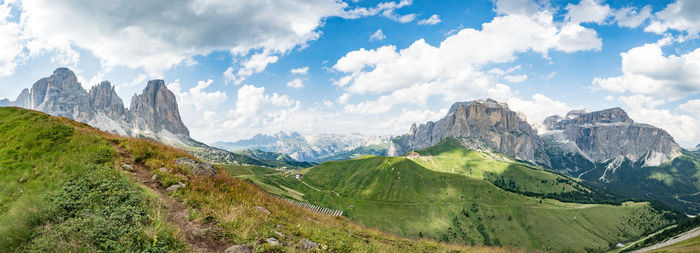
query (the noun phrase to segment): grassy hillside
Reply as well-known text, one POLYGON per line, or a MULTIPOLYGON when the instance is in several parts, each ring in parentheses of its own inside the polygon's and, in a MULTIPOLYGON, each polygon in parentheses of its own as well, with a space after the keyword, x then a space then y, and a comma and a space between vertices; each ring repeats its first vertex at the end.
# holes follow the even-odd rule
POLYGON ((645 166, 640 162, 634 162, 627 160, 621 163, 614 173, 604 173, 609 163, 596 164, 595 168, 582 175, 581 178, 598 185, 623 196, 634 198, 642 198, 656 200, 689 214, 695 214, 700 213, 700 172, 700 160, 694 154, 684 151, 683 155, 659 166, 645 166), (605 175, 604 180, 600 180, 605 175))
POLYGON ((311 167, 315 165, 314 163, 298 161, 285 154, 280 153, 268 152, 257 149, 247 149, 243 150, 236 151, 232 152, 235 153, 247 156, 252 157, 265 162, 272 167, 285 167, 293 169, 302 168, 306 168, 311 167))
MULTIPOLYGON (((221 251, 230 245, 249 244, 257 251, 273 252, 296 251, 304 238, 319 244, 317 250, 336 252, 358 251, 363 252, 447 252, 451 251, 480 252, 505 252, 498 249, 449 245, 426 240, 408 240, 359 226, 341 217, 333 217, 312 213, 275 198, 253 185, 224 173, 209 177, 193 176, 187 167, 178 167, 174 159, 191 156, 183 151, 141 139, 119 137, 97 131, 86 125, 32 111, 15 108, 0 108, 0 209, 0 251, 58 252, 141 251, 148 252, 221 251), (186 187, 171 192, 164 189, 182 182, 186 187), (280 242, 279 247, 264 242, 266 238, 277 238, 280 242)), ((249 173, 277 172, 263 167, 245 170, 249 173)))
POLYGON ((117 156, 109 142, 97 136, 85 126, 65 119, 50 117, 41 113, 14 108, 0 108, 0 179, 0 235, 0 249, 11 251, 36 251, 40 252, 55 251, 124 251, 147 250, 155 252, 177 251, 185 248, 184 243, 176 237, 173 228, 164 221, 162 208, 154 196, 114 168, 114 162, 117 156))
POLYGON ((498 154, 488 154, 465 150, 447 142, 405 157, 385 157, 367 156, 354 160, 327 162, 303 171, 303 180, 297 180, 285 173, 271 173, 258 175, 254 173, 241 174, 242 168, 228 167, 229 171, 259 185, 271 192, 330 208, 342 210, 352 220, 393 233, 418 238, 422 237, 474 245, 493 245, 561 251, 607 250, 619 242, 630 241, 674 222, 679 217, 674 213, 658 210, 648 203, 625 202, 618 205, 564 203, 554 199, 526 196, 518 191, 551 196, 562 196, 566 193, 588 196, 589 202, 595 202, 596 192, 570 178, 510 161, 498 154))

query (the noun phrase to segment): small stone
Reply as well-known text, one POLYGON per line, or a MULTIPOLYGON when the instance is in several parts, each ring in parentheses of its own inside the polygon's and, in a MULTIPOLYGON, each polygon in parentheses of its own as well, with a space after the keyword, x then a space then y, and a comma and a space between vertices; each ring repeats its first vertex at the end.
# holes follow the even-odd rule
POLYGON ((275 236, 276 235, 281 239, 286 237, 287 236, 282 233, 277 231, 274 231, 275 236))
POLYGON ((179 184, 172 185, 165 190, 168 192, 172 192, 176 191, 181 188, 184 188, 185 186, 185 184, 181 182, 177 183, 179 184))
POLYGON ((169 173, 170 171, 169 169, 165 167, 161 167, 160 169, 159 167, 159 171, 163 173, 169 173))
POLYGON ((132 165, 127 164, 123 164, 121 165, 122 169, 129 171, 133 171, 134 169, 132 165))
POLYGON ((223 252, 225 253, 252 253, 253 251, 253 246, 247 244, 243 244, 241 245, 235 245, 228 248, 223 252))
POLYGON ((192 174, 199 176, 212 176, 217 175, 217 171, 215 167, 211 164, 197 161, 190 158, 184 157, 176 160, 175 163, 180 166, 188 168, 192 174))
POLYGON ((267 238, 265 241, 269 244, 273 246, 279 246, 280 244, 278 240, 274 238, 267 238))
POLYGON ((25 183, 27 181, 26 178, 21 178, 17 181, 20 183, 25 183))
POLYGON ((154 174, 151 178, 152 183, 153 182, 157 182, 158 176, 158 174, 154 174))
POLYGON ((308 251, 318 247, 320 246, 316 243, 309 240, 305 238, 302 238, 299 243, 298 248, 299 249, 303 251, 308 251))
POLYGON ((263 207, 259 206, 255 206, 254 208, 259 211, 266 214, 270 214, 270 211, 267 209, 263 207))

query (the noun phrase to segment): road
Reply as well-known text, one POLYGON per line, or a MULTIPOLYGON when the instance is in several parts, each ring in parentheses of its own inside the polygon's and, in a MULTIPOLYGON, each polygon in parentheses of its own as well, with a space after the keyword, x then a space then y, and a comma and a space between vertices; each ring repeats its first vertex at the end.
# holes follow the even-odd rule
POLYGON ((643 252, 647 252, 662 248, 682 241, 698 236, 700 236, 700 227, 697 227, 693 229, 682 234, 665 241, 639 250, 633 251, 633 253, 643 252))

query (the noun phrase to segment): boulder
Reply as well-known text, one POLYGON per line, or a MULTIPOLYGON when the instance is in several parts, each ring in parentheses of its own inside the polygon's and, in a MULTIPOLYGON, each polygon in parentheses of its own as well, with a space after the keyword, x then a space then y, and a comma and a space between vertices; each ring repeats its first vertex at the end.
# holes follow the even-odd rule
POLYGON ((180 182, 178 184, 172 185, 165 190, 168 192, 172 192, 176 191, 181 188, 184 188, 186 185, 184 183, 180 182))
POLYGON ((280 246, 280 242, 277 239, 273 238, 269 238, 265 239, 265 242, 273 246, 280 246))
POLYGON ((175 163, 180 166, 182 166, 190 170, 193 175, 202 176, 213 176, 218 173, 216 169, 213 165, 206 163, 198 161, 192 159, 187 157, 176 159, 175 163))

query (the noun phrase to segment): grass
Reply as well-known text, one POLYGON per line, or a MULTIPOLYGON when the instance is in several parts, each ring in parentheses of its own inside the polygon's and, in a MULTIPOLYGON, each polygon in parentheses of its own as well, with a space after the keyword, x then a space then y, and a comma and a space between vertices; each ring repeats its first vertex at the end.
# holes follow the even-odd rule
POLYGON ((668 246, 652 251, 653 252, 696 252, 700 251, 700 236, 696 237, 694 237, 668 246))
POLYGON ((675 214, 657 209, 648 203, 626 202, 618 205, 566 203, 557 200, 529 196, 497 187, 494 179, 506 178, 529 192, 548 194, 563 192, 580 192, 584 194, 591 191, 572 179, 556 174, 527 166, 473 151, 457 150, 450 143, 419 152, 422 156, 396 157, 367 156, 354 160, 327 162, 312 168, 301 171, 303 178, 299 180, 281 175, 253 176, 249 174, 241 176, 271 192, 334 209, 343 210, 349 219, 395 234, 415 238, 431 238, 442 241, 473 245, 486 245, 503 246, 533 250, 576 251, 601 251, 611 249, 619 242, 628 242, 675 222, 675 214), (285 189, 294 189, 293 193, 285 189))
MULTIPOLYGON (((179 228, 167 221, 168 213, 158 195, 143 187, 130 176, 130 172, 119 169, 122 163, 133 159, 136 163, 134 170, 146 170, 159 175, 158 180, 162 186, 182 181, 188 186, 169 194, 186 205, 189 220, 215 227, 211 236, 232 245, 250 243, 260 252, 295 252, 302 238, 319 244, 319 251, 342 252, 506 252, 511 250, 486 247, 472 247, 438 242, 426 239, 407 239, 356 224, 343 217, 330 217, 310 212, 273 197, 253 184, 225 173, 210 177, 198 177, 174 163, 175 159, 192 156, 181 150, 140 139, 120 137, 97 131, 86 125, 32 111, 16 108, 0 108, 0 186, 0 251, 21 252, 42 252, 46 251, 83 252, 115 251, 120 252, 182 252, 190 249, 179 228), (262 243, 268 237, 275 237, 283 243, 279 248, 262 243), (270 212, 263 212, 259 207, 264 208, 270 212)), ((230 167, 232 171, 255 174, 277 171, 262 167, 230 167)))
POLYGON ((149 250, 154 253, 184 249, 184 245, 177 237, 173 229, 165 222, 158 202, 144 190, 124 176, 115 168, 116 154, 108 141, 98 136, 96 131, 82 124, 62 118, 53 117, 40 113, 17 108, 0 108, 0 183, 0 241, 0 249, 13 251, 122 251, 149 250))

